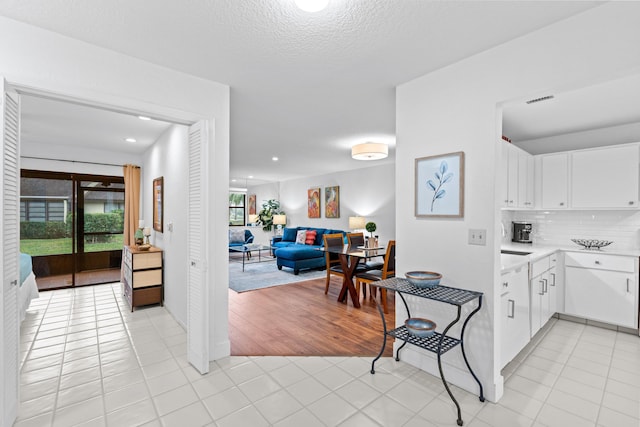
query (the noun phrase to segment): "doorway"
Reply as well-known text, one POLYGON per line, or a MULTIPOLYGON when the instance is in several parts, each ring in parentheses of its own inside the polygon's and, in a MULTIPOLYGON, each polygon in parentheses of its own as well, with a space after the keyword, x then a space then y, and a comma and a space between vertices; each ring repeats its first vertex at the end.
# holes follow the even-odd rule
POLYGON ((119 281, 122 255, 124 214, 124 181, 122 177, 27 170, 21 170, 20 220, 20 251, 31 255, 39 290, 58 289, 119 281))

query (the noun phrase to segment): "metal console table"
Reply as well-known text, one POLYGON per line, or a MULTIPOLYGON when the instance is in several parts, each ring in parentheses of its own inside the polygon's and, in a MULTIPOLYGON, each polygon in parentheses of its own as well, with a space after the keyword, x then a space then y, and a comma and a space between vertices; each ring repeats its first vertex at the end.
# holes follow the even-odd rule
POLYGON ((407 312, 407 316, 411 317, 408 305, 403 294, 416 296, 457 306, 457 317, 445 327, 442 333, 436 333, 424 339, 410 334, 404 325, 392 330, 387 330, 383 308, 377 303, 384 330, 384 338, 380 352, 372 362, 371 369, 371 374, 375 374, 375 363, 382 355, 386 346, 386 335, 405 341, 396 351, 395 361, 399 361, 399 353, 405 345, 409 343, 432 352, 436 353, 439 372, 446 391, 456 406, 458 418, 457 423, 459 427, 463 425, 460 406, 451 391, 443 373, 441 361, 441 355, 458 345, 460 345, 465 363, 469 371, 479 386, 479 401, 484 402, 483 386, 469 364, 464 347, 464 331, 471 317, 481 309, 483 293, 479 292, 443 286, 438 286, 431 288, 421 288, 411 285, 405 278, 393 278, 371 283, 372 286, 394 291, 400 296, 407 312), (461 312, 462 306, 477 299, 477 307, 469 313, 463 323, 459 339, 447 335, 447 331, 461 319, 461 312))

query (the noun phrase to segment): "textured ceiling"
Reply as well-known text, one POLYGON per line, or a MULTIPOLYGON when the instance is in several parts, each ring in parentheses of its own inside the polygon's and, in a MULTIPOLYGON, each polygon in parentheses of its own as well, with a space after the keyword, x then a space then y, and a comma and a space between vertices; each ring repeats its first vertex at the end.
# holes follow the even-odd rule
POLYGON ((1 0, 0 14, 81 40, 184 72, 231 85, 231 177, 243 179, 250 175, 259 180, 279 180, 372 165, 350 159, 349 150, 353 144, 370 140, 391 142, 389 161, 393 161, 395 138, 395 86, 416 77, 598 5, 594 2, 526 2, 383 0, 331 0, 327 9, 314 15, 296 9, 293 0, 193 0, 187 1, 143 0, 80 1, 76 0, 1 0), (272 155, 281 158, 277 165, 271 161, 272 155))

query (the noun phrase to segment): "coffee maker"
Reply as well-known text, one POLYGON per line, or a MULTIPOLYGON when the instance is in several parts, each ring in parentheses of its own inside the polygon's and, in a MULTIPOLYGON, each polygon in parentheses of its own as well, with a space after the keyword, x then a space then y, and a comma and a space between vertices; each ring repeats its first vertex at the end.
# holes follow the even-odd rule
POLYGON ((525 222, 517 222, 513 221, 513 229, 512 242, 523 243, 532 243, 531 237, 532 229, 532 224, 525 222))

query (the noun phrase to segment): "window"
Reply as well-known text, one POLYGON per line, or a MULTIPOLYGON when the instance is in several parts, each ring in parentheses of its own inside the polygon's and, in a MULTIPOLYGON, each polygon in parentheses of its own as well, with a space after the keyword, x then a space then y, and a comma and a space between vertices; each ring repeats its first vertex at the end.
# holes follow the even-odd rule
POLYGON ((229 226, 245 226, 245 203, 246 195, 243 193, 229 193, 229 226))

